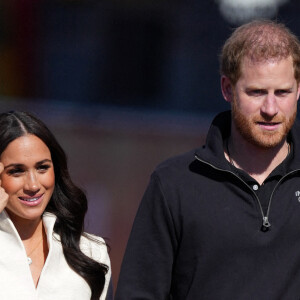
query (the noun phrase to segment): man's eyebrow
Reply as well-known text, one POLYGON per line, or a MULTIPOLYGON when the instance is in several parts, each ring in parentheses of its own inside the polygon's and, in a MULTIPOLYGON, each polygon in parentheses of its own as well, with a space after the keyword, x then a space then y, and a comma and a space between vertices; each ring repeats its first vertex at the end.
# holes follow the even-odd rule
POLYGON ((257 89, 259 90, 268 89, 262 86, 256 85, 248 85, 250 86, 246 86, 245 89, 257 89))
POLYGON ((274 91, 278 91, 283 90, 286 91, 292 91, 295 89, 292 87, 290 88, 279 88, 274 91))
MULTIPOLYGON (((14 163, 10 164, 4 167, 4 170, 11 167, 22 167, 25 165, 18 163, 14 163)), ((43 160, 42 160, 36 163, 35 165, 40 165, 47 162, 52 163, 52 160, 50 159, 45 159, 43 160)))
POLYGON ((246 87, 245 90, 247 92, 258 91, 262 91, 263 92, 267 91, 267 89, 258 87, 250 86, 252 87, 246 87))
MULTIPOLYGON (((248 86, 250 87, 246 87, 245 90, 246 91, 260 90, 262 91, 269 90, 266 88, 261 88, 258 86, 248 86)), ((285 86, 283 87, 279 87, 275 89, 275 91, 282 90, 288 90, 286 91, 290 90, 291 91, 295 88, 290 86, 289 86, 285 86)))

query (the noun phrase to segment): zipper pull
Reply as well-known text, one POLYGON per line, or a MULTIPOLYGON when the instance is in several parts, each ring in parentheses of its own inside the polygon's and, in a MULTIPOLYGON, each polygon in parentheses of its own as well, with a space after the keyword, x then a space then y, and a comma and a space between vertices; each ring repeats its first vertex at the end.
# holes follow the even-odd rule
POLYGON ((269 221, 267 216, 263 217, 263 222, 261 230, 264 232, 268 231, 270 229, 271 225, 269 221))

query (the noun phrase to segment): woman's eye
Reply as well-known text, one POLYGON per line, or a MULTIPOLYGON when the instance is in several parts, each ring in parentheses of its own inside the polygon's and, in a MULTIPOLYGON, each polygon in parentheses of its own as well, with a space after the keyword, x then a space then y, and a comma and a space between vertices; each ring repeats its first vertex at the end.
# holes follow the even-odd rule
POLYGON ((8 170, 7 174, 8 173, 10 175, 11 175, 15 176, 20 175, 24 172, 23 169, 17 168, 16 169, 12 169, 8 170))
POLYGON ((50 167, 50 165, 40 165, 40 167, 39 165, 37 169, 42 172, 46 172, 50 167))

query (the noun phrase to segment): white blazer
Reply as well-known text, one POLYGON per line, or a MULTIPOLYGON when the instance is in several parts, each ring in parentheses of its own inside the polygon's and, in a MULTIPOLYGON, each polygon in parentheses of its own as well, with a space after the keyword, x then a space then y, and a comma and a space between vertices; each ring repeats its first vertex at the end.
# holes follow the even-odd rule
MULTIPOLYGON (((0 213, 0 300, 7 300, 90 300, 91 294, 90 288, 86 281, 69 267, 63 254, 62 247, 57 234, 53 234, 53 228, 57 217, 49 213, 44 213, 43 222, 47 236, 49 251, 46 261, 41 273, 37 288, 35 287, 27 260, 26 252, 22 242, 16 229, 5 210, 0 213)), ((110 260, 108 255, 106 246, 102 238, 94 236, 92 237, 101 242, 99 244, 84 237, 81 238, 80 247, 85 254, 95 260, 108 266, 109 270, 106 276, 104 290, 99 300, 105 300, 111 275, 110 260)))

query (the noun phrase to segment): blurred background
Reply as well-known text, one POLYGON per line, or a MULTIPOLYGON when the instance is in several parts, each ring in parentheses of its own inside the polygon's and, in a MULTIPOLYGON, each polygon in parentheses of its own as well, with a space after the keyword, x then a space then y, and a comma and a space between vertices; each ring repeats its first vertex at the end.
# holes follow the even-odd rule
POLYGON ((219 85, 218 57, 222 44, 235 27, 254 18, 272 18, 285 23, 295 34, 300 35, 300 2, 296 0, 171 0, 109 0, 105 1, 79 0, 1 0, 0 5, 0 102, 1 112, 9 110, 25 110, 33 113, 43 120, 54 133, 68 155, 71 173, 75 182, 86 191, 89 199, 89 209, 86 222, 87 231, 103 236, 110 246, 114 288, 117 283, 121 262, 134 217, 152 171, 158 163, 167 158, 200 146, 204 143, 206 132, 213 117, 218 112, 230 108, 222 98, 219 85))

